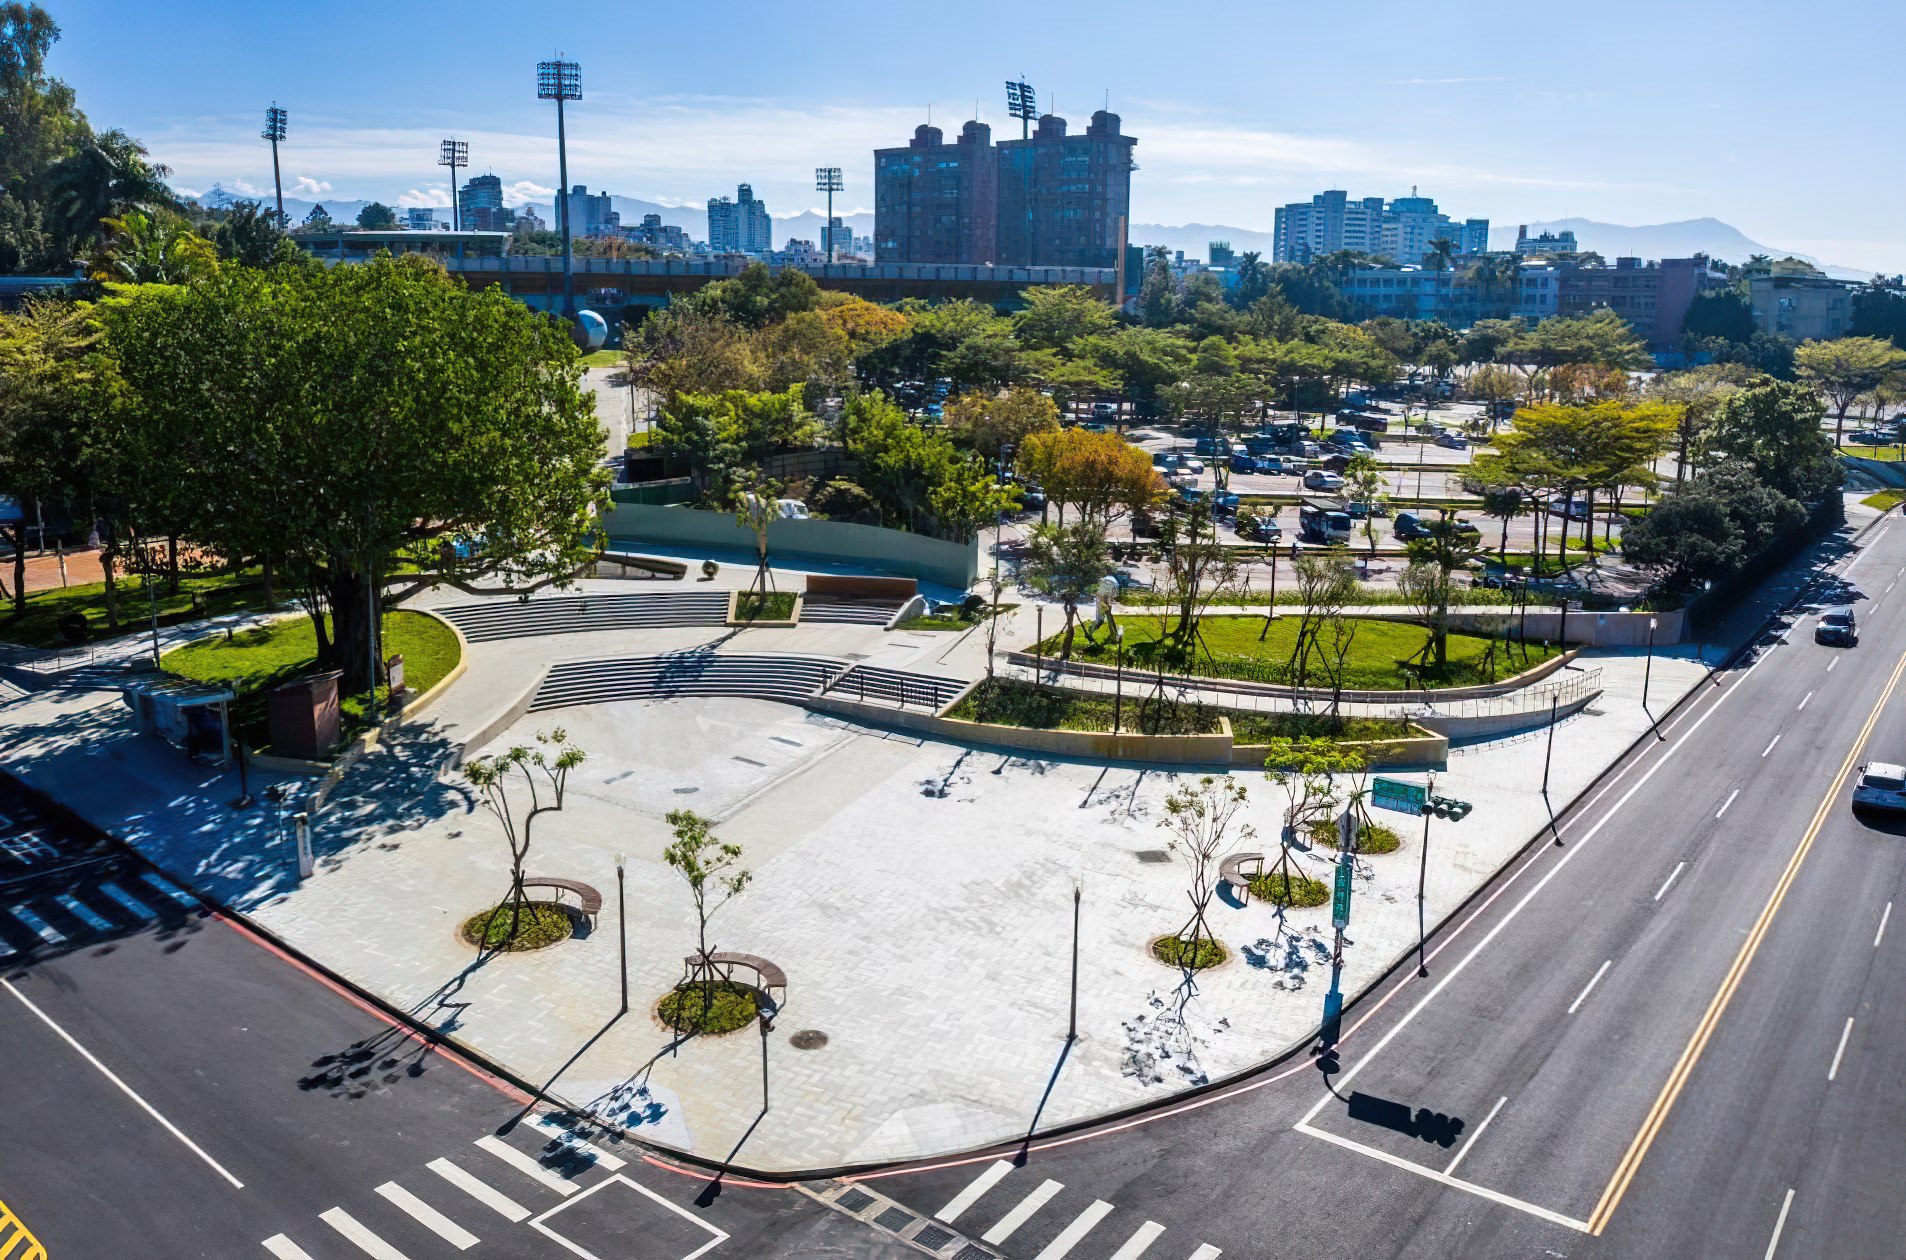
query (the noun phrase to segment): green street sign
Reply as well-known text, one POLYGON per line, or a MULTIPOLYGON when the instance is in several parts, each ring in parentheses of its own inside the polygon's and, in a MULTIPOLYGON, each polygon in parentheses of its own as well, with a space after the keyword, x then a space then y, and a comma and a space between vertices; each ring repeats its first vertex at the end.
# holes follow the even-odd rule
POLYGON ((1353 868, 1351 864, 1340 862, 1336 868, 1333 901, 1333 925, 1337 930, 1346 927, 1349 920, 1350 905, 1352 889, 1353 868))
POLYGON ((1424 812, 1427 801, 1427 790, 1424 786, 1379 776, 1372 779, 1371 804, 1375 807, 1419 815, 1424 812))

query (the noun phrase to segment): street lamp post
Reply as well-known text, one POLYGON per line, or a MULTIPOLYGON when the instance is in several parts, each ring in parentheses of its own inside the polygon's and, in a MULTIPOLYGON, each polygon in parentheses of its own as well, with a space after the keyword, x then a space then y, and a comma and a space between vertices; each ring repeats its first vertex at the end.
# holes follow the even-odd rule
POLYGON ((468 165, 468 143, 462 140, 445 139, 440 142, 440 154, 438 164, 449 168, 453 215, 453 230, 461 232, 460 211, 460 195, 458 187, 458 168, 468 165))
POLYGON ((1430 820, 1434 812, 1431 806, 1434 796, 1435 774, 1431 773, 1428 777, 1423 811, 1424 825, 1422 849, 1419 862, 1419 878, 1418 903, 1419 917, 1418 978, 1427 978, 1429 974, 1427 969, 1425 955, 1426 917, 1425 907, 1427 863, 1430 834, 1430 820))
POLYGON ((1122 708, 1123 636, 1123 625, 1117 625, 1114 630, 1116 649, 1115 696, 1114 735, 1118 734, 1121 728, 1122 708))
POLYGON ((1665 736, 1660 732, 1658 723, 1649 707, 1649 690, 1651 677, 1652 651, 1657 625, 1657 617, 1650 616, 1648 624, 1648 637, 1647 652, 1644 668, 1644 687, 1642 701, 1644 712, 1649 716, 1658 740, 1665 740, 1665 736))
POLYGON ((538 63, 537 90, 538 99, 555 100, 558 129, 559 164, 558 214, 562 248, 563 316, 573 320, 575 313, 573 294, 571 230, 566 160, 565 101, 581 100, 579 63, 561 59, 559 54, 557 59, 538 63))
POLYGON ((1073 932, 1068 1041, 1068 1045, 1077 1040, 1077 1009, 1080 941, 1080 919, 1082 896, 1082 886, 1079 877, 1075 876, 1073 883, 1073 932))
POLYGON ((274 103, 266 111, 264 128, 259 135, 271 143, 274 171, 274 186, 276 202, 276 224, 282 231, 287 225, 283 205, 281 177, 278 150, 278 144, 286 138, 288 112, 274 103))
POLYGON ((628 990, 627 941, 625 883, 626 855, 617 851, 615 858, 618 898, 618 919, 620 962, 621 1002, 619 1013, 626 1014, 629 1008, 628 990))
POLYGON ((833 193, 845 190, 842 178, 842 168, 835 167, 816 168, 816 190, 826 193, 826 217, 824 229, 826 244, 826 261, 831 264, 836 261, 837 248, 832 211, 833 193))
POLYGON ((1554 732, 1559 709, 1559 688, 1552 696, 1551 715, 1548 724, 1542 787, 1541 792, 1550 815, 1555 844, 1561 847, 1562 841, 1555 823, 1552 806, 1548 804, 1549 778, 1552 757, 1554 732))

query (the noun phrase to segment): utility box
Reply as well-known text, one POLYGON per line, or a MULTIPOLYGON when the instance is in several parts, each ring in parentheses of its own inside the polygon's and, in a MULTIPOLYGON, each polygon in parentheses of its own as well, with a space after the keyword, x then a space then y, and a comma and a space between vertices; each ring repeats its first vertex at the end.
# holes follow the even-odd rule
POLYGON ((333 671, 301 678, 272 690, 268 695, 268 718, 271 749, 274 755, 310 759, 327 756, 337 748, 341 738, 341 714, 338 691, 341 672, 333 671))

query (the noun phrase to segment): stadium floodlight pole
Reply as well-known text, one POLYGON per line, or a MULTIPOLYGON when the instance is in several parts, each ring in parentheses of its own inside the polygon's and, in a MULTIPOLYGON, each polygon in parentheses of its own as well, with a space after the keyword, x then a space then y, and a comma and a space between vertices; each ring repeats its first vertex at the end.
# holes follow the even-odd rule
POLYGON ((842 168, 836 167, 816 168, 816 190, 826 193, 826 212, 825 231, 827 244, 826 257, 829 264, 836 261, 836 241, 832 209, 833 193, 843 191, 842 168))
POLYGON ((458 169, 468 165, 468 141, 445 139, 440 142, 440 153, 438 164, 450 168, 450 182, 453 205, 453 230, 460 231, 460 194, 458 188, 458 169))
POLYGON ((1035 90, 1031 85, 1022 81, 1007 81, 1006 88, 1009 115, 1022 121, 1022 140, 1029 137, 1030 123, 1037 115, 1035 90))
POLYGON ((563 315, 573 320, 575 313, 573 295, 571 229, 569 210, 569 193, 566 162, 565 101, 581 100, 579 63, 563 60, 558 53, 558 59, 538 62, 538 99, 555 100, 558 126, 559 169, 558 208, 562 249, 563 315))
POLYGON ((274 103, 266 111, 264 127, 259 135, 270 142, 272 150, 277 223, 282 230, 287 224, 283 207, 282 186, 278 148, 279 143, 286 138, 288 112, 274 103))

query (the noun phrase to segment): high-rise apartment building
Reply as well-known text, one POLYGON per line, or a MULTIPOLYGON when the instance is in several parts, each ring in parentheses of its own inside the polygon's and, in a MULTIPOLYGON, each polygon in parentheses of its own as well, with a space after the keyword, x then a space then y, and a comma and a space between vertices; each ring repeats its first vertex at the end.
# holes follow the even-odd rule
POLYGON ((947 144, 939 128, 922 125, 906 147, 875 151, 875 258, 880 263, 949 263, 1015 266, 1115 267, 1129 205, 1134 138, 1121 134, 1119 116, 1099 110, 1083 133, 1070 136, 1065 119, 1045 114, 1029 138, 993 143, 989 126, 969 120, 954 143, 947 144))
POLYGON ((1563 229, 1560 233, 1545 231, 1531 237, 1525 224, 1518 227, 1518 235, 1513 252, 1518 256, 1572 254, 1579 252, 1576 236, 1571 229, 1563 229))
POLYGON ((459 192, 461 222, 467 231, 509 231, 515 227, 515 213, 504 207, 502 181, 492 173, 472 177, 459 192))
POLYGON ((709 247, 716 253, 766 254, 772 252, 772 220, 764 202, 755 199, 750 184, 739 184, 735 200, 725 197, 709 199, 707 206, 709 247))
POLYGON ((1299 263, 1343 249, 1386 256, 1403 265, 1421 264, 1436 240, 1449 240, 1456 254, 1472 255, 1488 252, 1488 219, 1454 220, 1440 211, 1433 199, 1415 195, 1386 203, 1381 196, 1351 200, 1345 191, 1333 190, 1315 195, 1309 203, 1293 203, 1277 208, 1274 215, 1273 261, 1299 263))
POLYGON ((589 194, 585 185, 574 185, 567 195, 570 235, 574 237, 593 238, 604 238, 616 235, 620 226, 620 215, 613 208, 612 195, 605 193, 589 194))
POLYGON ((841 216, 834 216, 821 231, 820 249, 823 255, 831 259, 854 255, 852 229, 843 224, 841 216))
POLYGON ((435 208, 430 207, 410 207, 406 209, 405 226, 408 231, 427 231, 436 230, 437 224, 435 208))

